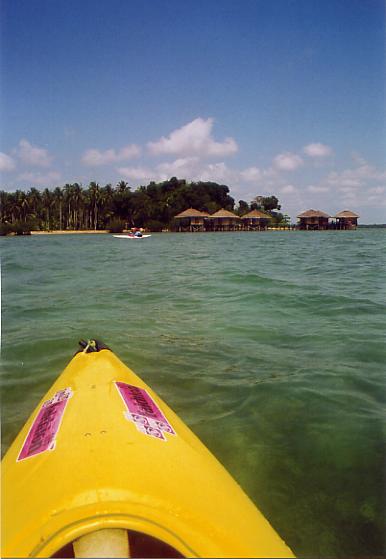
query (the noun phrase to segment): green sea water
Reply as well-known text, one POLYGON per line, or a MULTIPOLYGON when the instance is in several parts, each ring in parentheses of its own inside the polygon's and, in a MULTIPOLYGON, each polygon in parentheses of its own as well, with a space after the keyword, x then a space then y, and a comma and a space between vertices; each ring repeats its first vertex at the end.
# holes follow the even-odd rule
POLYGON ((2 446, 5 451, 37 403, 72 356, 80 338, 99 338, 159 393, 222 462, 296 554, 309 557, 324 556, 338 557, 386 554, 384 519, 386 498, 385 469, 385 436, 386 232, 381 230, 351 231, 184 234, 155 234, 139 241, 117 239, 107 235, 33 236, 0 239, 2 266, 2 446))

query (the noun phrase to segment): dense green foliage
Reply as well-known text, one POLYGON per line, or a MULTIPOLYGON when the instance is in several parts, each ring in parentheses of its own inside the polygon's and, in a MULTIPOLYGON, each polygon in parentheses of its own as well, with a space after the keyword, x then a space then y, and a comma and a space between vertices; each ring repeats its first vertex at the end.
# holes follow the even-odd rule
MULTIPOLYGON (((229 193, 229 187, 212 182, 191 182, 174 177, 161 183, 150 182, 147 186, 141 186, 133 192, 125 181, 120 181, 115 188, 108 184, 102 187, 97 182, 91 182, 86 189, 77 183, 67 184, 62 188, 58 187, 53 190, 47 188, 42 191, 32 188, 26 192, 19 190, 15 192, 0 191, 0 221, 3 225, 0 229, 0 234, 8 234, 10 226, 14 232, 17 224, 22 224, 24 229, 41 230, 68 230, 107 229, 111 231, 119 231, 124 228, 143 227, 156 231, 173 226, 173 216, 190 207, 211 213, 223 208, 232 211, 236 203, 229 193)), ((240 200, 237 212, 241 215, 249 211, 254 205, 240 200)), ((272 206, 280 208, 277 198, 272 197, 262 198, 262 208, 266 199, 271 211, 272 206)))
POLYGON ((5 236, 10 234, 21 235, 27 235, 31 234, 31 228, 30 224, 26 222, 17 221, 12 224, 8 223, 0 223, 0 236, 5 236))
POLYGON ((250 205, 252 210, 257 209, 269 211, 276 210, 274 209, 280 210, 281 208, 278 198, 275 196, 264 197, 262 196, 256 196, 250 205))
POLYGON ((360 224, 362 225, 358 225, 358 228, 386 228, 386 224, 360 224))

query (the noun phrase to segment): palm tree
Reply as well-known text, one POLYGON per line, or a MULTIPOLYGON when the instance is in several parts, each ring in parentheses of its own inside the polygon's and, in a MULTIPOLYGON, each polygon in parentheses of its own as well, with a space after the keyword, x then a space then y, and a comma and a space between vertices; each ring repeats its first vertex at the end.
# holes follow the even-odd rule
POLYGON ((98 211, 101 198, 101 193, 99 184, 93 181, 90 183, 88 191, 89 191, 92 209, 93 215, 93 224, 94 230, 97 230, 98 220, 98 211))
POLYGON ((82 191, 82 206, 83 212, 82 210, 83 217, 82 221, 84 229, 91 229, 92 227, 92 204, 89 189, 85 190, 82 191))
POLYGON ((17 219, 19 215, 20 212, 17 199, 17 193, 10 193, 9 200, 9 214, 11 221, 11 223, 14 223, 17 219))
POLYGON ((54 202, 55 209, 59 209, 59 230, 62 230, 62 226, 63 214, 62 209, 64 196, 63 191, 60 187, 56 187, 53 192, 54 202))
POLYGON ((116 191, 121 192, 121 193, 126 191, 127 187, 130 191, 130 187, 128 187, 128 183, 126 181, 122 180, 117 183, 116 191))
POLYGON ((12 215, 13 203, 13 197, 11 193, 3 191, 0 191, 0 219, 2 223, 8 222, 9 221, 13 221, 12 215))
POLYGON ((109 222, 114 215, 114 209, 113 205, 115 192, 114 191, 111 184, 106 184, 101 190, 101 204, 103 215, 101 216, 104 227, 109 222))
POLYGON ((1 223, 5 223, 6 219, 7 210, 6 208, 8 200, 8 196, 6 192, 4 191, 0 191, 0 221, 1 223))
POLYGON ((72 185, 68 183, 66 183, 63 189, 63 193, 64 200, 66 204, 66 227, 67 229, 71 229, 71 217, 72 195, 72 185))
POLYGON ((50 211, 53 206, 55 202, 54 196, 52 192, 47 188, 43 191, 42 195, 42 199, 43 207, 46 213, 46 228, 50 230, 50 224, 51 218, 50 211))
POLYGON ((40 218, 41 207, 42 205, 41 194, 39 190, 33 187, 32 187, 27 194, 28 202, 29 200, 30 215, 31 215, 35 218, 40 218))
POLYGON ((29 206, 28 199, 26 193, 23 191, 18 190, 17 192, 16 190, 16 199, 19 213, 19 217, 22 221, 26 222, 29 206))
POLYGON ((114 213, 116 217, 125 221, 127 227, 130 223, 133 227, 134 226, 131 215, 132 211, 132 204, 133 194, 131 191, 131 189, 126 181, 121 180, 117 184, 114 195, 113 202, 114 213))
POLYGON ((133 195, 133 209, 131 214, 130 219, 132 226, 142 227, 149 218, 151 213, 152 205, 151 199, 147 194, 145 188, 140 187, 133 195))
POLYGON ((82 188, 78 183, 74 183, 72 186, 72 200, 73 220, 74 228, 77 229, 79 228, 79 212, 81 204, 82 196, 82 188))

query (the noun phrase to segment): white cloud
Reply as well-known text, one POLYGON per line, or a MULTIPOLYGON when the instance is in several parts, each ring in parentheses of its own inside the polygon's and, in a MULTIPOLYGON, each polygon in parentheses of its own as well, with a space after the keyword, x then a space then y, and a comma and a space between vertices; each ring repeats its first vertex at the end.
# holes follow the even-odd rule
POLYGON ((116 170, 123 177, 135 181, 166 180, 173 176, 193 181, 212 181, 231 184, 237 183, 239 177, 239 173, 228 168, 224 162, 203 164, 198 157, 193 157, 189 158, 180 158, 172 162, 165 162, 158 165, 154 169, 142 166, 136 167, 121 167, 116 170))
POLYGON ((6 154, 2 152, 0 152, 0 171, 3 172, 11 171, 15 169, 15 162, 13 158, 6 154))
POLYGON ((320 194, 320 204, 322 204, 322 195, 327 210, 335 212, 339 209, 346 208, 361 213, 360 208, 363 207, 378 209, 386 206, 386 173, 365 161, 361 156, 355 154, 353 167, 338 171, 330 172, 315 185, 306 186, 305 196, 309 193, 310 197, 309 205, 312 206, 312 195, 320 194), (331 207, 330 191, 334 191, 334 207, 331 207))
POLYGON ((368 205, 375 204, 379 207, 386 207, 386 187, 384 186, 375 186, 377 187, 370 188, 368 192, 367 201, 368 205))
POLYGON ((140 154, 140 148, 134 144, 130 144, 118 150, 110 149, 103 151, 95 149, 89 149, 82 155, 82 161, 85 165, 94 166, 98 166, 111 164, 126 161, 138 157, 140 154))
POLYGON ((172 176, 182 177, 187 179, 191 179, 196 176, 198 171, 200 167, 198 157, 188 157, 186 158, 180 158, 174 161, 170 162, 166 162, 162 163, 157 166, 157 170, 163 180, 172 176))
POLYGON ((349 187, 352 188, 359 188, 367 185, 374 181, 378 182, 381 181, 386 181, 386 172, 381 171, 370 165, 365 160, 361 159, 358 161, 359 165, 357 167, 345 170, 341 172, 333 172, 328 175, 327 180, 327 184, 334 186, 339 190, 349 187))
POLYGON ((152 170, 146 167, 136 166, 138 167, 121 167, 116 170, 123 178, 129 179, 133 181, 148 181, 155 180, 159 178, 157 174, 152 170))
POLYGON ((15 152, 22 162, 27 165, 46 167, 50 166, 52 159, 47 150, 33 145, 26 139, 22 139, 19 143, 18 147, 15 152))
POLYGON ((222 157, 231 155, 237 152, 238 148, 237 144, 233 138, 229 137, 222 142, 216 142, 211 135, 213 124, 213 119, 209 118, 205 120, 201 118, 197 118, 191 122, 171 132, 168 137, 161 137, 157 142, 148 142, 148 148, 151 154, 156 155, 164 154, 170 155, 209 157, 222 157))
POLYGON ((176 176, 185 178, 188 180, 199 181, 232 182, 237 180, 237 173, 228 168, 224 162, 212 163, 203 164, 198 157, 192 157, 188 158, 181 158, 169 163, 164 163, 160 164, 156 167, 157 173, 162 180, 166 180, 172 176, 176 176))
POLYGON ((374 194, 385 194, 386 196, 386 187, 384 186, 377 186, 379 187, 374 187, 369 189, 369 193, 374 194))
POLYGON ((36 185, 52 187, 55 183, 59 181, 61 177, 60 173, 55 171, 51 171, 43 174, 41 173, 27 172, 22 174, 18 176, 18 179, 25 182, 36 185))
POLYGON ((286 185, 280 189, 280 192, 284 194, 292 194, 297 191, 296 187, 290 184, 289 184, 287 185, 286 185))
POLYGON ((246 181, 249 182, 258 182, 262 179, 263 175, 263 172, 258 168, 254 166, 252 166, 240 172, 240 177, 246 181))
POLYGON ((234 172, 230 169, 227 166, 223 161, 219 163, 214 163, 206 165, 198 175, 195 180, 206 181, 211 181, 225 183, 230 183, 237 179, 234 172))
POLYGON ((351 155, 353 162, 358 165, 362 165, 367 164, 367 163, 363 156, 359 153, 355 151, 354 150, 351 155))
POLYGON ((327 186, 319 185, 309 185, 306 190, 312 193, 322 193, 327 192, 331 189, 327 186))
POLYGON ((353 175, 351 171, 347 174, 334 172, 329 175, 327 180, 330 185, 338 187, 338 189, 343 189, 348 187, 353 188, 359 187, 362 185, 363 181, 353 175))
POLYGON ((299 155, 288 152, 277 155, 274 159, 274 164, 278 169, 288 171, 293 171, 303 165, 304 163, 302 159, 299 155))
POLYGON ((303 148, 303 152, 308 156, 314 158, 321 158, 326 157, 332 155, 333 151, 331 147, 327 145, 320 143, 312 143, 310 144, 309 144, 303 148))

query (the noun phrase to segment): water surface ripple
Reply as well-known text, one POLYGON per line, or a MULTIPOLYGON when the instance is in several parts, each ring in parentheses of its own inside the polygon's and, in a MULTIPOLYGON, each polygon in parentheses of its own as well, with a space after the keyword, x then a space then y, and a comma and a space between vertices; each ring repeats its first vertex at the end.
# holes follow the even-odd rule
POLYGON ((384 231, 360 230, 353 232, 284 232, 196 234, 154 234, 151 238, 133 242, 102 235, 2 238, 3 324, 1 389, 3 451, 7 448, 32 410, 73 354, 79 338, 94 337, 102 339, 170 404, 228 469, 295 552, 303 556, 360 556, 386 553, 383 525, 385 506, 384 452, 385 386, 386 235, 384 231))

